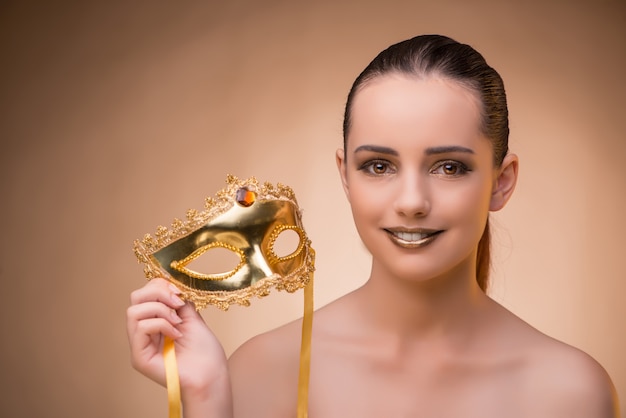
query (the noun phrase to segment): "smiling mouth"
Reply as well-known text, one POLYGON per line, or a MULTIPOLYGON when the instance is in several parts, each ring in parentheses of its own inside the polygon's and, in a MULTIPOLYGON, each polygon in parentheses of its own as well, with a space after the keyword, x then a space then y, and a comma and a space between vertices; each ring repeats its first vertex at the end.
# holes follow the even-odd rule
POLYGON ((394 243, 404 248, 416 248, 423 247, 431 243, 444 231, 442 230, 420 230, 414 231, 400 230, 384 229, 394 243))

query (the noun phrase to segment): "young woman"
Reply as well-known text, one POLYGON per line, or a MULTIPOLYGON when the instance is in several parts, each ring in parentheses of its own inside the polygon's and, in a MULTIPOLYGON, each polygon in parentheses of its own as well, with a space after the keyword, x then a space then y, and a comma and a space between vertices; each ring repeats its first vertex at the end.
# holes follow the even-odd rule
MULTIPOLYGON (((489 212, 503 208, 513 192, 518 174, 518 158, 508 151, 508 112, 502 79, 473 48, 440 35, 420 36, 391 46, 376 57, 352 85, 345 110, 343 150, 337 151, 337 164, 360 237, 372 255, 371 275, 365 285, 315 312, 309 397, 309 417, 452 417, 615 418, 618 412, 613 386, 604 369, 586 354, 540 333, 487 296, 489 261, 489 212)), ((227 360, 218 341, 191 306, 177 298, 178 289, 158 278, 133 293, 127 318, 133 366, 156 382, 165 383, 160 341, 163 335, 175 338, 185 417, 292 417, 296 408, 296 398, 301 325, 300 320, 249 340, 227 360)))

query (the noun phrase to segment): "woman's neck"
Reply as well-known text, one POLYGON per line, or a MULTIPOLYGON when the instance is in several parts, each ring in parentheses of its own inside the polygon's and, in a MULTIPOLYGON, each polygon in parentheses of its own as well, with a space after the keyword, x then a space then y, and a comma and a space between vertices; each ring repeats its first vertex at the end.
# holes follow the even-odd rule
POLYGON ((424 281, 412 281, 391 276, 374 264, 369 281, 357 291, 362 308, 362 313, 372 331, 378 331, 406 337, 422 337, 429 334, 443 336, 447 334, 471 331, 469 325, 475 322, 489 304, 489 299, 479 287, 476 282, 473 265, 462 265, 440 277, 431 278, 424 281))

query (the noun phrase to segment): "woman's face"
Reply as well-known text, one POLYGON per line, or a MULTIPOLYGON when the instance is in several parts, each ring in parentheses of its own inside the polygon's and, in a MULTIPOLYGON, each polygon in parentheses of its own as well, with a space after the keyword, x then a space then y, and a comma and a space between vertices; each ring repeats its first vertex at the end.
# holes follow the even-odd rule
POLYGON ((354 98, 351 117, 352 123, 349 133, 345 157, 342 150, 338 151, 337 158, 346 194, 350 202, 357 229, 364 243, 373 256, 373 271, 413 280, 423 280, 448 274, 474 274, 477 245, 484 229, 492 201, 492 192, 498 178, 499 168, 494 167, 491 142, 480 131, 480 103, 473 92, 453 81, 444 78, 430 77, 420 79, 394 74, 378 77, 367 83, 354 98))

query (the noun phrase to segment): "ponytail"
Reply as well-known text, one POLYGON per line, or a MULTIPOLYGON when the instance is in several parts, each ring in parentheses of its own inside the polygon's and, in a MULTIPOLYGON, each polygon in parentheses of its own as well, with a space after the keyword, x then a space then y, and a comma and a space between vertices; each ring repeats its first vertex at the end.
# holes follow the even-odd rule
POLYGON ((486 293, 489 285, 490 261, 490 229, 489 222, 488 219, 483 233, 478 245, 476 271, 476 276, 479 287, 486 293))

